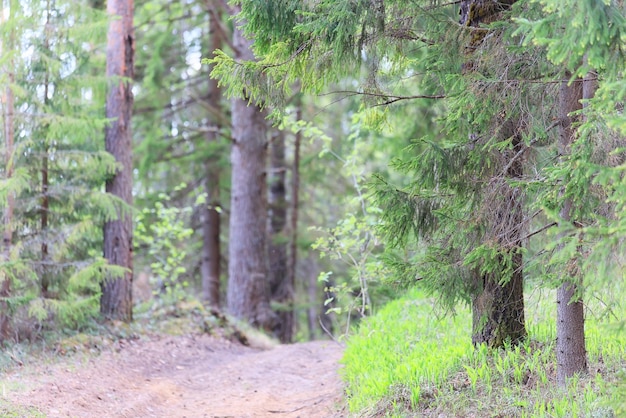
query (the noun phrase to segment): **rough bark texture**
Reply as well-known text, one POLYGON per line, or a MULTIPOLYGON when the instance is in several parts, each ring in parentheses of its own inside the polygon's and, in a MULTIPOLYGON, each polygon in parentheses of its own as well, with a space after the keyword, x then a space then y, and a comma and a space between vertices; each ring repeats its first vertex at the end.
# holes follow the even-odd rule
MULTIPOLYGON (((11 87, 5 87, 2 98, 3 116, 3 127, 5 143, 5 162, 6 178, 9 179, 13 176, 13 167, 12 160, 14 148, 14 95, 11 87)), ((5 300, 11 296, 11 282, 10 275, 4 266, 0 272, 0 343, 4 344, 10 337, 10 315, 8 303, 5 300)), ((13 214, 15 203, 14 194, 10 191, 7 195, 7 200, 4 212, 3 239, 3 246, 1 254, 2 262, 9 262, 13 237, 13 214)), ((8 80, 11 85, 14 81, 13 69, 9 68, 8 75, 8 80)), ((0 10, 0 23, 5 22, 4 10, 0 10)), ((12 63, 9 59, 9 66, 12 67, 12 63)), ((0 50, 4 46, 0 43, 0 50)), ((9 49, 13 46, 9 45, 9 49)))
POLYGON ((490 23, 494 21, 494 17, 514 4, 518 0, 464 0, 460 2, 460 23, 467 26, 478 27, 482 24, 490 23))
MULTIPOLYGON (((111 119, 110 125, 105 129, 105 149, 113 155, 120 166, 115 175, 106 182, 106 191, 131 206, 132 202, 132 166, 131 121, 133 99, 130 81, 133 77, 134 65, 133 0, 109 0, 107 4, 107 12, 110 18, 107 40, 107 59, 106 74, 111 83, 106 105, 106 116, 111 119)), ((125 321, 132 321, 132 221, 130 210, 120 210, 117 219, 106 222, 104 226, 104 256, 110 264, 121 266, 128 269, 125 275, 105 278, 102 284, 101 313, 104 318, 125 321)))
MULTIPOLYGON (((264 112, 244 99, 234 98, 231 103, 233 144, 231 150, 232 177, 231 182, 231 203, 229 249, 229 279, 227 295, 227 304, 229 312, 236 317, 263 329, 272 330, 273 314, 270 307, 270 289, 267 271, 267 254, 266 223, 267 219, 266 176, 267 142, 266 134, 267 126, 264 112)), ((250 49, 251 42, 245 39, 240 30, 235 28, 233 42, 237 60, 251 60, 255 58, 250 49)))
POLYGON ((288 272, 287 231, 286 169, 285 152, 285 133, 276 129, 273 133, 270 149, 269 207, 270 211, 268 252, 269 264, 269 275, 272 300, 276 314, 276 319, 273 331, 275 336, 283 343, 292 343, 294 327, 294 312, 293 308, 294 294, 294 284, 290 279, 288 272))
MULTIPOLYGON (((210 307, 219 308, 220 302, 220 270, 221 259, 220 236, 220 213, 217 209, 221 206, 219 185, 220 179, 220 174, 218 165, 216 161, 207 161, 206 168, 205 191, 207 195, 207 201, 201 210, 203 242, 201 266, 202 294, 203 299, 210 307)), ((219 17, 216 10, 211 10, 210 16, 211 51, 221 49, 222 45, 220 32, 216 29, 219 17)), ((209 106, 218 113, 221 105, 221 93, 216 79, 209 79, 209 106)), ((218 132, 210 131, 207 135, 207 141, 214 142, 218 140, 218 132)), ((213 115, 214 128, 219 128, 221 117, 213 115)))
POLYGON ((503 132, 513 136, 513 149, 505 155, 508 167, 505 173, 506 178, 496 180, 492 192, 494 197, 488 199, 493 210, 490 220, 490 240, 497 242, 504 256, 510 256, 512 271, 508 280, 503 284, 500 272, 483 275, 479 293, 473 300, 473 325, 472 340, 475 345, 484 343, 491 347, 501 347, 506 340, 517 343, 526 337, 523 288, 523 259, 520 247, 524 214, 522 192, 508 185, 510 180, 520 179, 523 174, 523 161, 521 157, 523 144, 520 135, 514 132, 515 126, 511 121, 505 121, 503 132))
POLYGON ((507 283, 503 285, 498 284, 498 277, 492 274, 483 276, 483 288, 479 295, 474 298, 472 306, 473 314, 473 322, 472 341, 474 345, 486 343, 489 347, 501 347, 506 340, 515 344, 524 339, 527 335, 525 327, 523 289, 523 275, 521 269, 522 257, 520 252, 512 255, 516 269, 507 283))
MULTIPOLYGON (((565 385, 567 378, 587 370, 584 327, 584 308, 578 285, 580 280, 576 259, 570 261, 565 273, 566 279, 557 291, 557 337, 556 346, 557 368, 557 381, 560 386, 565 385)), ((559 94, 559 153, 563 156, 568 156, 575 132, 572 126, 572 118, 571 113, 580 110, 583 90, 582 80, 576 80, 569 84, 570 73, 565 78, 561 84, 559 94)), ((572 200, 568 198, 564 202, 560 215, 562 226, 572 221, 571 213, 573 204, 572 200)))
MULTIPOLYGON (((491 347, 500 347, 506 340, 516 343, 526 337, 523 290, 523 260, 520 248, 524 215, 523 196, 520 190, 509 186, 508 181, 521 178, 523 174, 523 145, 517 122, 511 119, 498 121, 502 139, 512 138, 512 149, 504 152, 502 156, 506 166, 503 178, 492 179, 492 184, 488 186, 485 211, 488 226, 487 239, 496 243, 503 253, 502 258, 511 257, 511 275, 502 284, 502 272, 496 272, 480 275, 476 272, 477 292, 472 301, 473 320, 472 341, 475 345, 484 343, 491 347)), ((491 0, 463 0, 460 5, 460 23, 465 26, 476 28, 497 20, 501 12, 509 8, 516 0, 497 1, 491 0)), ((469 53, 479 46, 487 32, 475 30, 468 48, 469 53)), ((475 70, 474 65, 471 61, 463 65, 463 71, 467 73, 475 70)))

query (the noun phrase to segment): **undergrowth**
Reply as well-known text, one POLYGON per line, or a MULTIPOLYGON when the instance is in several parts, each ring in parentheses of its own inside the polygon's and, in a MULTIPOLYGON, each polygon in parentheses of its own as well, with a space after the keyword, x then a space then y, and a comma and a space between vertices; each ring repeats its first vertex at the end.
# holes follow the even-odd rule
MULTIPOLYGON (((356 335, 349 339, 344 358, 344 377, 350 411, 360 417, 457 417, 461 416, 488 417, 604 417, 625 416, 624 403, 626 387, 622 373, 626 366, 626 333, 621 327, 598 319, 588 311, 586 326, 589 374, 572 378, 567 389, 557 389, 554 351, 555 333, 553 292, 534 292, 527 299, 527 324, 530 338, 518 346, 494 350, 482 346, 475 350, 471 344, 471 315, 468 309, 460 309, 455 317, 437 317, 431 301, 415 288, 403 298, 390 303, 376 315, 361 325, 356 335)), ((614 312, 617 316, 623 318, 623 312, 614 312)))
POLYGON ((127 341, 157 335, 173 335, 205 334, 257 347, 266 347, 275 344, 269 337, 217 311, 206 309, 200 302, 193 299, 186 299, 173 303, 163 304, 156 302, 142 304, 135 309, 135 317, 133 323, 89 321, 78 330, 64 329, 43 333, 35 340, 16 343, 7 343, 0 351, 0 373, 30 364, 54 362, 58 359, 71 355, 93 356, 110 349, 118 350, 127 341))

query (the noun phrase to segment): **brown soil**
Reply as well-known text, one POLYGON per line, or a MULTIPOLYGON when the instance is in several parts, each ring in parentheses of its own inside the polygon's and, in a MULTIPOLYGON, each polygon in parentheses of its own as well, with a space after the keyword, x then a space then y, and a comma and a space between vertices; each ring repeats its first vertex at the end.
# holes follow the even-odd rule
POLYGON ((313 342, 278 346, 265 350, 251 348, 204 335, 194 336, 144 336, 135 340, 122 340, 97 356, 74 355, 48 365, 27 366, 13 371, 2 378, 2 403, 26 411, 38 410, 48 417, 275 417, 317 417, 324 418, 340 416, 342 387, 337 372, 342 350, 335 342, 313 342))

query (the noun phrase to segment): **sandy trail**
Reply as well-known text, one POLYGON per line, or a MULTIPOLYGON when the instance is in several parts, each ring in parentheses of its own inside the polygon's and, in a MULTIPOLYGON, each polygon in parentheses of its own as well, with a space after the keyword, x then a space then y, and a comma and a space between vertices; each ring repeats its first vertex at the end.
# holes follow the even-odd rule
POLYGON ((313 342, 278 346, 268 350, 254 349, 203 335, 199 336, 144 336, 137 340, 125 341, 115 350, 107 350, 97 357, 73 356, 51 365, 41 365, 15 370, 2 379, 2 403, 24 406, 35 407, 49 417, 208 417, 214 418, 267 417, 313 417, 326 418, 343 416, 341 405, 342 388, 338 372, 342 348, 334 342, 313 342))

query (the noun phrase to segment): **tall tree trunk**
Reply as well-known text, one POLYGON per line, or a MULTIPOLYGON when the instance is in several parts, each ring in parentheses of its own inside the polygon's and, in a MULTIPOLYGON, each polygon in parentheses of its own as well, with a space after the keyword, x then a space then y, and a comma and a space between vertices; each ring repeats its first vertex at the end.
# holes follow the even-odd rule
POLYGON ((50 280, 47 263, 49 256, 47 229, 48 229, 49 203, 48 188, 49 188, 48 169, 49 163, 48 146, 44 144, 44 149, 42 158, 41 179, 41 205, 40 214, 41 216, 40 223, 42 239, 41 246, 41 260, 42 264, 41 275, 41 296, 48 299, 49 293, 50 280))
MULTIPOLYGON (((5 142, 5 160, 6 180, 12 179, 14 170, 13 164, 14 142, 14 94, 12 90, 12 86, 8 85, 4 90, 2 103, 3 105, 3 130, 5 142)), ((8 271, 8 266, 5 264, 0 273, 0 343, 3 343, 9 339, 11 334, 9 305, 6 301, 11 295, 11 276, 8 271)), ((1 254, 3 264, 10 261, 13 238, 13 214, 15 203, 15 197, 13 192, 9 191, 4 214, 3 246, 1 254)), ((7 73, 9 84, 14 84, 13 60, 8 60, 9 67, 7 73)), ((11 53, 13 46, 13 35, 10 35, 9 45, 4 48, 11 53)), ((6 18, 4 7, 0 12, 0 23, 4 23, 6 18)), ((14 13, 13 7, 9 13, 14 13)), ((0 42, 0 52, 3 46, 0 42)))
MULTIPOLYGON (((133 99, 130 81, 133 77, 134 67, 133 0, 109 0, 107 4, 107 12, 110 18, 107 42, 107 57, 106 74, 111 83, 106 105, 106 117, 112 120, 105 130, 105 149, 114 156, 119 165, 118 171, 106 182, 106 191, 117 197, 126 204, 132 205, 132 147, 131 120, 133 99)), ((124 267, 127 271, 121 276, 106 277, 102 283, 101 312, 104 318, 125 321, 132 321, 132 220, 129 208, 119 209, 118 219, 107 221, 104 226, 104 256, 110 264, 124 267)))
MULTIPOLYGON (((49 209, 49 198, 48 194, 49 186, 49 147, 46 139, 43 139, 43 148, 41 175, 41 196, 40 223, 42 239, 41 248, 41 260, 42 264, 41 271, 41 296, 48 299, 49 294, 50 278, 47 264, 49 251, 48 246, 47 236, 49 209)), ((49 101, 49 73, 46 71, 44 82, 44 108, 47 108, 49 101)), ((46 27, 50 26, 51 5, 49 0, 46 2, 46 27)), ((44 31, 44 50, 49 51, 49 45, 48 30, 44 31)))
MULTIPOLYGON (((587 370, 584 323, 584 308, 579 286, 581 277, 577 265, 577 259, 572 259, 565 270, 566 279, 557 291, 557 337, 556 346, 557 368, 557 381, 560 386, 564 386, 568 377, 587 370)), ((570 152, 571 145, 574 139, 575 131, 572 126, 573 119, 571 113, 581 109, 580 101, 583 97, 583 82, 579 78, 570 84, 569 80, 572 74, 567 73, 560 86, 559 97, 559 152, 561 156, 567 156, 570 152)), ((572 223, 572 212, 573 202, 571 198, 566 198, 560 212, 560 227, 572 223)))
MULTIPOLYGON (((511 275, 505 279, 500 271, 483 274, 476 273, 477 292, 472 301, 473 320, 472 341, 475 345, 484 343, 491 347, 498 347, 508 340, 515 344, 526 337, 523 290, 523 261, 521 249, 521 230, 524 217, 523 198, 520 189, 509 186, 509 180, 520 179, 523 174, 523 144, 515 120, 499 120, 502 139, 512 138, 512 150, 503 155, 506 167, 503 178, 492 179, 494 190, 486 192, 491 194, 487 200, 490 207, 486 210, 493 211, 489 215, 487 238, 496 243, 502 253, 500 260, 504 271, 505 258, 510 258, 511 275)), ((508 9, 516 0, 495 1, 491 0, 463 0, 460 4, 460 24, 476 28, 497 20, 501 12, 508 9)), ((481 44, 487 31, 474 30, 468 49, 470 54, 481 44)), ((468 73, 475 70, 473 62, 469 62, 463 65, 463 72, 468 73)))
MULTIPOLYGON (((229 278, 227 296, 227 304, 229 312, 236 317, 247 321, 253 325, 268 330, 272 329, 273 315, 270 306, 270 289, 267 270, 267 232, 266 228, 267 216, 266 174, 267 146, 265 113, 256 106, 248 104, 247 98, 233 98, 231 106, 233 142, 231 152, 232 175, 231 180, 231 203, 229 247, 229 278)), ((255 59, 251 50, 251 41, 247 40, 239 28, 235 28, 233 44, 237 61, 255 59)))
MULTIPOLYGON (((217 161, 206 161, 205 192, 208 198, 202 209, 202 229, 203 239, 201 269, 202 283, 202 296, 204 301, 213 308, 219 308, 220 302, 220 266, 221 260, 220 237, 220 192, 219 188, 220 174, 217 161)), ((209 10, 210 20, 211 52, 222 48, 221 32, 216 29, 219 22, 218 10, 209 10)), ((221 93, 216 79, 209 79, 209 105, 215 112, 219 112, 221 105, 221 93)), ((207 141, 216 143, 219 134, 217 130, 207 132, 207 141)), ((219 128, 221 124, 221 115, 216 114, 213 118, 215 128, 219 128)))
MULTIPOLYGON (((293 158, 291 170, 291 177, 289 211, 289 220, 290 224, 288 229, 289 233, 289 248, 285 282, 291 283, 292 295, 292 307, 291 320, 293 321, 292 332, 295 332, 296 321, 295 316, 295 292, 298 254, 298 244, 297 246, 298 230, 299 200, 300 174, 300 147, 302 135, 300 131, 297 131, 294 136, 293 154, 293 158)), ((297 103, 296 120, 302 120, 301 102, 299 99, 297 103)), ((292 334, 291 340, 294 339, 292 334)))
POLYGON ((293 300, 294 296, 294 286, 288 274, 287 231, 286 169, 285 152, 285 133, 280 130, 274 130, 270 147, 269 207, 270 211, 269 234, 268 250, 271 297, 276 315, 276 320, 274 326, 274 335, 283 343, 292 343, 294 322, 293 300))
POLYGON ((212 308, 218 309, 220 305, 220 293, 221 251, 220 244, 221 218, 219 210, 220 206, 220 198, 219 187, 220 175, 219 170, 212 165, 210 161, 205 164, 206 169, 205 192, 208 197, 201 210, 202 226, 202 234, 203 238, 201 267, 202 295, 203 300, 212 308))

